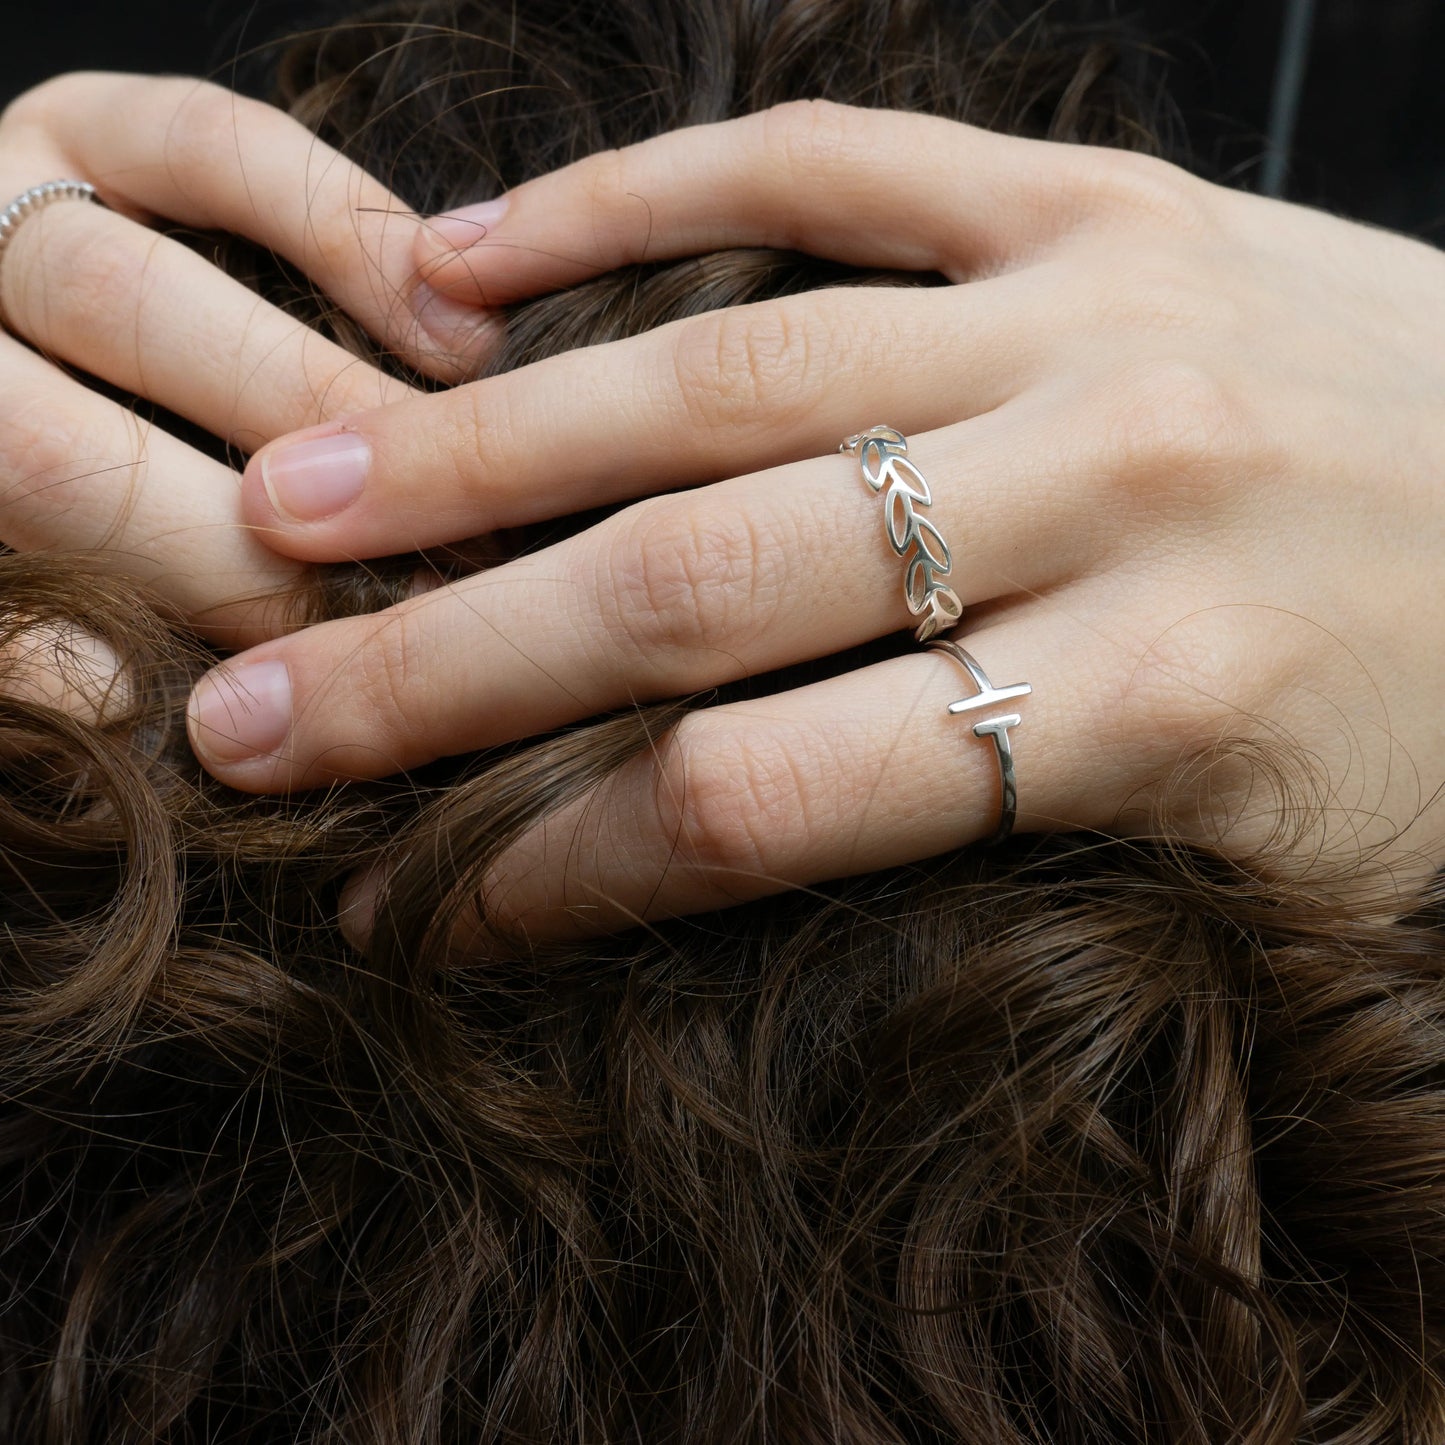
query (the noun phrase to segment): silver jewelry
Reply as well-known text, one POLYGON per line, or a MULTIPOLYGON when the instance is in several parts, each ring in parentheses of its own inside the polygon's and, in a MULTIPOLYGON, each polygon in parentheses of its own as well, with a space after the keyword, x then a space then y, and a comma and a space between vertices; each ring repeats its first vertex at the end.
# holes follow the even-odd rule
POLYGON ((951 551, 936 526, 920 514, 919 508, 931 506, 931 487, 913 462, 907 458, 908 442, 894 427, 876 426, 844 440, 838 450, 858 456, 864 481, 875 494, 884 490, 885 528, 892 550, 906 561, 904 595, 912 616, 923 618, 914 632, 918 641, 925 643, 960 620, 964 608, 956 592, 942 581, 952 570, 951 551))
MULTIPOLYGON (((62 200, 89 201, 98 202, 95 187, 87 182, 65 179, 60 179, 32 187, 14 199, 0 213, 0 264, 5 252, 22 223, 32 215, 51 203, 62 200)), ((3 311, 0 311, 0 323, 3 323, 3 311)))
MULTIPOLYGON (((1005 713, 974 723, 974 736, 991 738, 996 749, 1001 781, 1001 808, 999 825, 988 842, 995 844, 1002 842, 1012 831, 1016 816, 1017 789, 1009 730, 1022 722, 1019 713, 1005 713)), ((1027 683, 994 688, 975 659, 957 643, 943 639, 934 639, 927 646, 948 655, 963 667, 978 690, 977 694, 949 705, 948 713, 956 715, 996 705, 1031 693, 1032 687, 1027 683)))

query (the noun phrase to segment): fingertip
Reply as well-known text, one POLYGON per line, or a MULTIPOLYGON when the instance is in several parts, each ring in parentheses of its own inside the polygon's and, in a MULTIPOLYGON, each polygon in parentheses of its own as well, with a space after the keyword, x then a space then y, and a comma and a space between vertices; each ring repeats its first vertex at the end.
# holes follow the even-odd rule
POLYGON ((344 885, 338 902, 337 925, 345 941, 359 952, 365 953, 369 947, 375 924, 375 916, 380 895, 386 879, 385 870, 379 865, 354 873, 344 885))
POLYGON ((420 250, 427 250, 434 256, 448 251, 459 252, 488 237, 502 221, 510 207, 510 196, 504 195, 486 201, 440 213, 424 220, 421 224, 416 244, 420 250))
POLYGON ((0 696, 57 710, 88 724, 99 725, 123 713, 131 700, 130 682, 116 652, 107 642, 72 623, 49 622, 20 630, 0 644, 0 696))
POLYGON ((445 294, 427 280, 417 284, 408 299, 418 327, 415 350, 430 372, 445 380, 460 380, 474 375, 480 365, 498 346, 505 327, 501 316, 485 304, 485 298, 472 299, 445 294))
POLYGON ((346 514, 361 500, 372 477, 374 458, 371 440, 352 420, 339 420, 285 434, 266 444, 249 458, 241 479, 241 506, 244 521, 270 550, 300 561, 331 562, 358 555, 354 524, 346 514))
POLYGON ((424 301, 432 296, 443 296, 474 311, 499 306, 518 299, 521 293, 514 288, 503 288, 495 263, 488 264, 489 248, 479 247, 460 252, 448 247, 416 257, 417 273, 420 278, 418 293, 424 301))
POLYGON ((273 774, 278 752, 290 735, 293 718, 293 702, 290 672, 285 662, 274 658, 255 661, 232 660, 210 670, 197 681, 187 702, 186 723, 189 742, 199 761, 222 781, 248 791, 262 791, 273 774))
POLYGON ((370 474, 373 458, 369 440, 348 423, 330 423, 288 434, 261 449, 251 461, 257 472, 260 493, 271 520, 293 525, 306 525, 329 520, 359 500, 370 474))
POLYGON ((447 294, 459 302, 485 306, 489 303, 484 280, 472 268, 471 262, 479 259, 480 253, 473 249, 490 236, 507 210, 508 198, 498 199, 424 219, 417 228, 413 241, 413 260, 426 289, 447 294))

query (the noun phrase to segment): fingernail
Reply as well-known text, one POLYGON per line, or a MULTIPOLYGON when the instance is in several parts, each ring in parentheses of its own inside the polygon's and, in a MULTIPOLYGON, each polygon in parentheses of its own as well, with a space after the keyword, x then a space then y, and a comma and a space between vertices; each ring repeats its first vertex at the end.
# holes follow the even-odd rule
POLYGON ((204 759, 221 765, 276 752, 289 733, 292 721, 292 698, 289 670, 283 661, 264 661, 252 663, 228 664, 209 672, 195 685, 188 708, 192 745, 204 759))
POLYGON ((509 198, 504 196, 498 198, 433 216, 423 223, 425 233, 437 241, 436 250, 463 250, 481 240, 502 220, 508 208, 509 198))
POLYGON ((315 522, 339 513, 356 500, 362 492, 373 457, 368 441, 353 432, 334 433, 291 440, 261 454, 260 467, 263 484, 272 506, 282 518, 298 522, 315 522))
POLYGON ((441 350, 449 354, 470 358, 478 351, 480 342, 497 328, 497 318, 495 313, 481 307, 460 302, 437 291, 424 282, 417 285, 409 298, 410 305, 422 328, 441 350))

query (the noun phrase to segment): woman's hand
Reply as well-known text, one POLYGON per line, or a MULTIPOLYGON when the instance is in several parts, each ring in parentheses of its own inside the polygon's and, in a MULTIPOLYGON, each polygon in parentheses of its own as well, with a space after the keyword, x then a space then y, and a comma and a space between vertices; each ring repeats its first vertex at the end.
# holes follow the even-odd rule
MULTIPOLYGON (((1365 848, 1413 882, 1445 856, 1445 817, 1429 805, 1445 774, 1445 258, 1426 246, 1306 210, 1218 189, 1140 156, 1007 138, 937 119, 806 102, 595 157, 516 189, 501 206, 434 221, 418 242, 429 283, 452 299, 489 307, 622 264, 738 245, 786 246, 857 265, 941 271, 948 289, 836 289, 705 316, 268 445, 246 470, 245 515, 287 557, 317 560, 425 546, 607 502, 645 498, 571 540, 370 617, 327 624, 259 647, 202 682, 192 702, 192 740, 211 772, 255 792, 381 774, 551 728, 641 699, 676 696, 865 643, 911 623, 882 511, 838 441, 877 422, 900 428, 934 495, 930 516, 952 548, 951 584, 967 610, 958 636, 996 684, 1032 683, 1014 731, 1021 829, 1148 827, 1164 781, 1225 738, 1290 745, 1305 771, 1307 812, 1290 812, 1245 756, 1204 766, 1163 800, 1174 829, 1246 854, 1285 831, 1298 867, 1354 867, 1365 848)), ((947 707, 973 691, 952 659, 921 651, 764 699, 694 711, 664 746, 518 842, 485 884, 488 916, 536 935, 614 926, 924 857, 990 834, 1000 809, 994 756, 947 707)))
POLYGON ((390 193, 281 111, 200 81, 85 73, 62 76, 21 96, 0 117, 0 207, 35 185, 60 178, 93 182, 107 207, 59 201, 29 216, 15 229, 0 266, 0 312, 10 335, 0 334, 0 541, 20 551, 72 552, 102 549, 209 639, 231 647, 276 636, 308 568, 267 548, 241 523, 238 474, 94 391, 61 368, 68 365, 162 405, 247 452, 288 431, 403 398, 409 390, 269 304, 186 247, 148 227, 162 220, 245 235, 290 261, 376 336, 437 375, 454 377, 457 337, 444 320, 461 315, 469 346, 478 342, 476 310, 448 305, 420 282, 411 254, 417 222, 390 193))

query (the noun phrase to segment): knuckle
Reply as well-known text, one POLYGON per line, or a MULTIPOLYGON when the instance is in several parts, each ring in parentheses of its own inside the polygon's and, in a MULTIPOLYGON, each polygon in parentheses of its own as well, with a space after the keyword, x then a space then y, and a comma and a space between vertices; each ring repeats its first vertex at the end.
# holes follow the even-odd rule
POLYGON ((690 729, 685 724, 674 736, 674 746, 667 750, 659 783, 659 807, 675 865, 706 874, 771 876, 783 842, 796 827, 801 810, 797 776, 784 750, 773 740, 747 739, 731 734, 723 736, 710 726, 690 729))
POLYGON ((8 501, 44 485, 47 478, 70 463, 72 458, 65 431, 55 425, 53 395, 48 395, 40 388, 29 388, 20 382, 7 388, 0 410, 0 481, 4 482, 0 500, 8 501))
POLYGON ((608 214, 614 212, 625 198, 637 194, 637 189, 629 181, 630 153, 618 147, 592 153, 579 163, 577 178, 581 183, 581 197, 585 208, 581 214, 608 214))
POLYGON ((369 743, 386 752, 404 751, 416 727, 407 720, 415 715, 419 699, 426 695, 427 674, 413 633, 403 615, 388 616, 355 652, 353 686, 356 702, 338 710, 323 700, 323 711, 327 716, 341 712, 349 718, 360 714, 369 743))
POLYGON ((498 395, 507 389, 504 381, 499 385, 467 385, 444 395, 445 399, 433 408, 435 426, 430 439, 438 455, 455 458, 455 465, 471 476, 477 469, 477 464, 515 456, 518 439, 514 434, 509 409, 498 405, 498 395))
POLYGON ((183 175, 214 165, 220 156, 234 157, 237 135, 247 115, 261 104, 212 82, 201 80, 187 80, 179 96, 172 121, 166 132, 166 159, 168 164, 183 175))
MULTIPOLYGON (((341 185, 331 184, 342 172, 323 171, 306 178, 307 198, 304 243, 308 271, 315 277, 337 280, 355 276, 362 272, 380 270, 380 259, 369 247, 357 218, 355 191, 350 180, 341 185)), ((394 324, 410 325, 415 323, 415 317, 401 297, 394 296, 384 304, 390 306, 394 324)))
POLYGON ((847 159, 853 147, 858 113, 855 108, 825 99, 801 99, 785 102, 762 112, 760 122, 763 153, 782 165, 785 175, 806 183, 815 183, 819 175, 847 159))
POLYGON ((1191 362, 1167 358, 1135 369, 1120 378, 1112 416, 1113 450, 1120 459, 1116 474, 1131 491, 1165 494, 1181 489, 1198 503, 1202 491, 1217 492, 1232 482, 1255 478, 1268 465, 1269 449, 1256 418, 1236 394, 1210 370, 1191 362))
POLYGON ((1144 727, 1155 768, 1167 767, 1195 742, 1198 720, 1196 714, 1196 685, 1192 680, 1192 665, 1198 665, 1199 658, 1187 658, 1166 634, 1152 642, 1148 650, 1136 661, 1127 678, 1127 705, 1132 727, 1144 727))
POLYGON ((797 301, 771 302, 714 312, 679 324, 673 352, 677 391, 690 423, 709 431, 735 433, 739 427, 753 430, 768 425, 769 418, 792 413, 809 390, 812 346, 809 339, 808 309, 797 301))
POLYGON ((1093 212, 1107 222, 1123 218, 1130 221, 1151 220, 1176 230, 1192 232, 1204 226, 1209 216, 1207 184, 1176 165, 1141 152, 1101 147, 1082 147, 1082 188, 1093 212))
POLYGON ((749 619, 748 594, 762 561, 762 547, 752 523, 741 509, 727 510, 698 505, 692 498, 661 498, 634 508, 611 545, 601 549, 599 573, 603 622, 643 664, 666 665, 670 677, 688 687, 690 667, 702 678, 716 663, 707 654, 744 646, 757 624, 749 619))
POLYGON ((148 461, 145 428, 137 422, 128 422, 129 439, 124 451, 118 435, 99 445, 79 429, 71 417, 57 417, 54 392, 48 387, 17 382, 7 391, 0 409, 0 529, 7 544, 23 548, 45 542, 55 521, 60 521, 75 547, 101 544, 111 525, 121 522, 116 507, 124 508, 144 485, 148 461), (106 485, 97 489, 93 482, 98 473, 104 476, 106 485))
POLYGON ((57 118, 70 107, 79 88, 93 86, 103 78, 93 71, 73 71, 48 78, 12 99, 0 112, 0 129, 53 129, 57 118))
MULTIPOLYGON (((169 182, 186 201, 216 225, 218 216, 228 218, 226 229, 239 229, 238 215, 256 213, 257 202, 250 173, 261 155, 276 159, 286 153, 288 132, 294 131, 314 145, 314 138, 278 108, 208 81, 185 79, 172 82, 174 102, 169 108, 162 149, 169 182)), ((336 201, 324 192, 308 169, 303 152, 296 153, 298 181, 307 191, 306 267, 319 264, 312 258, 325 250, 322 260, 345 244, 334 236, 336 201)), ((354 249, 356 236, 349 216, 343 228, 354 249)))
POLYGON ((432 425, 421 435, 415 427, 406 439, 408 467, 433 478, 435 497, 456 499, 464 506, 471 525, 481 532, 533 519, 525 509, 535 504, 528 486, 521 486, 523 516, 515 516, 509 510, 517 494, 516 478, 530 475, 526 461, 537 452, 536 436, 547 434, 529 426, 525 408, 516 406, 518 391, 505 375, 481 385, 465 385, 427 400, 432 425))
POLYGON ((80 207, 60 207, 36 217, 34 223, 22 229, 6 259, 16 274, 6 277, 6 303, 27 335, 42 342, 78 322, 91 332, 99 318, 115 320, 128 304, 132 311, 139 304, 145 276, 160 238, 137 231, 140 244, 134 244, 111 217, 80 207))
POLYGON ((1144 742, 1151 770, 1161 778, 1181 762, 1218 743, 1248 714, 1259 679, 1257 657, 1252 659, 1227 615, 1203 614, 1197 617, 1183 617, 1174 625, 1157 633, 1122 681, 1125 694, 1114 708, 1114 716, 1126 715, 1144 742))

